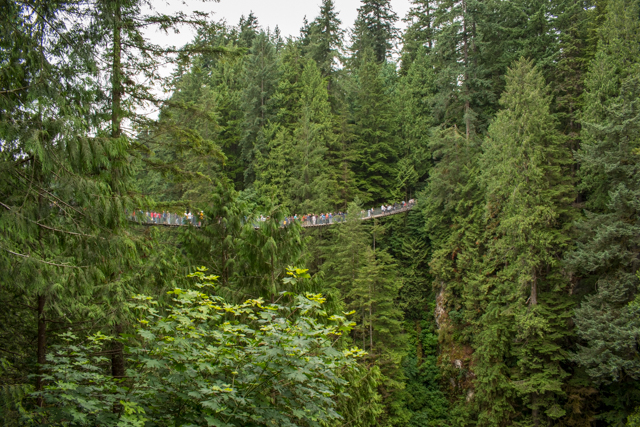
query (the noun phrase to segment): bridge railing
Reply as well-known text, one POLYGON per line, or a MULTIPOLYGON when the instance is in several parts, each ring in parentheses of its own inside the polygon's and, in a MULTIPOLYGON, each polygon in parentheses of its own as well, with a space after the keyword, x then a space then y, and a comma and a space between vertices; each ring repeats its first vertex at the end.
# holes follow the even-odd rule
MULTIPOLYGON (((139 223, 151 225, 160 225, 177 226, 192 225, 198 227, 205 223, 205 218, 203 212, 179 214, 168 212, 155 212, 147 210, 137 210, 128 214, 130 220, 139 223)), ((335 213, 327 213, 303 215, 296 215, 285 218, 279 225, 286 226, 291 224, 295 221, 300 223, 304 227, 312 227, 323 226, 341 223, 346 221, 348 217, 347 213, 341 212, 335 213)), ((407 202, 396 203, 392 205, 383 205, 366 209, 362 209, 358 214, 359 219, 364 220, 396 214, 410 210, 415 204, 414 199, 407 202)), ((261 222, 264 222, 267 218, 261 216, 253 226, 259 227, 261 222)))
MULTIPOLYGON (((280 224, 286 226, 294 222, 299 222, 304 227, 313 227, 331 225, 346 222, 349 214, 343 212, 331 213, 301 215, 296 215, 288 217, 280 224)), ((359 219, 364 220, 396 214, 410 210, 415 204, 414 199, 407 202, 396 203, 392 205, 376 207, 361 210, 358 214, 359 219)), ((266 217, 261 220, 266 220, 266 217)))
POLYGON ((129 219, 132 221, 145 224, 160 225, 168 225, 179 226, 191 224, 198 227, 204 223, 204 216, 201 212, 192 214, 191 213, 183 214, 179 214, 168 212, 157 212, 141 210, 137 210, 128 214, 129 219))

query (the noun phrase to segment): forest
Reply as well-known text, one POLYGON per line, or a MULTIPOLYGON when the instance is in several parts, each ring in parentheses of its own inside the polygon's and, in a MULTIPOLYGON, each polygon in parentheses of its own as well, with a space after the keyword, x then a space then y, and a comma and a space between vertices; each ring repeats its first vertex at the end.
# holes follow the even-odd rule
POLYGON ((355 23, 341 21, 337 0, 318 0, 317 15, 301 21, 299 35, 284 38, 279 29, 264 27, 252 12, 233 24, 201 12, 166 14, 152 0, 0 0, 0 418, 3 426, 179 426, 458 427, 640 426, 640 0, 413 0, 408 16, 397 16, 389 0, 361 0, 355 23), (131 219, 152 212, 189 217, 181 226, 153 225, 131 219), (196 36, 185 46, 167 46, 155 40, 151 28, 169 36, 188 27, 196 36), (339 212, 340 223, 307 228, 290 218, 339 212), (361 220, 373 208, 404 205, 416 201, 397 214, 361 220))

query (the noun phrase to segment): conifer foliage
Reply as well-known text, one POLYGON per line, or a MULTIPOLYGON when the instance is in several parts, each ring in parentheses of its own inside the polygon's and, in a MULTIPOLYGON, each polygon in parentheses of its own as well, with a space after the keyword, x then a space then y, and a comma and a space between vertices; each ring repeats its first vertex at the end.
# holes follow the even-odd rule
POLYGON ((361 0, 355 22, 345 22, 337 0, 320 1, 316 16, 302 22, 299 36, 264 27, 252 12, 234 24, 202 14, 163 14, 156 3, 137 0, 23 0, 0 4, 0 424, 11 426, 190 426, 516 426, 637 426, 640 418, 640 223, 640 3, 636 0, 412 0, 407 17, 397 17, 391 0, 361 0), (148 30, 179 31, 194 28, 194 39, 184 47, 156 45, 148 30), (393 210, 413 198, 411 211, 370 219, 373 207, 393 210), (302 218, 332 225, 301 228, 302 218))

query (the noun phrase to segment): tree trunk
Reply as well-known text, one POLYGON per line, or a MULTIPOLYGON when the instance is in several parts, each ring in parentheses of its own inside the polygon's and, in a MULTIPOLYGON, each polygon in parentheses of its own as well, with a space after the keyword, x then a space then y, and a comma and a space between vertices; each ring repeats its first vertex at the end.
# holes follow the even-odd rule
MULTIPOLYGON (((121 379, 125 377, 125 364, 123 350, 124 347, 122 343, 118 341, 114 341, 113 346, 112 344, 111 365, 112 375, 114 378, 121 379)), ((114 326, 114 333, 118 339, 123 331, 122 324, 119 323, 114 326)))
POLYGON ((534 268, 533 275, 533 280, 531 286, 530 306, 534 306, 537 305, 537 292, 538 294, 537 287, 537 274, 535 269, 534 268))
MULTIPOLYGON (((46 324, 45 313, 46 297, 42 295, 38 295, 37 300, 37 320, 38 324, 37 343, 37 351, 38 375, 36 379, 36 387, 37 391, 42 391, 43 387, 43 382, 42 377, 44 366, 46 363, 46 324)), ((38 406, 43 407, 44 403, 42 397, 38 397, 37 402, 38 406)))
POLYGON ((468 44, 467 17, 466 2, 463 1, 462 5, 463 9, 463 43, 464 63, 465 99, 464 116, 466 136, 467 140, 469 139, 470 135, 470 128, 471 126, 469 112, 470 109, 468 79, 469 80, 468 70, 469 66, 468 61, 468 44))
POLYGON ((114 4, 113 52, 112 77, 112 102, 111 109, 112 116, 111 120, 112 130, 112 138, 118 138, 121 136, 122 105, 122 68, 121 61, 122 51, 121 30, 122 26, 121 21, 121 8, 120 1, 116 0, 114 4))
POLYGON ((423 350, 421 338, 421 332, 422 334, 420 320, 416 320, 415 325, 416 325, 417 345, 416 351, 417 357, 417 364, 419 367, 422 363, 423 357, 423 350))

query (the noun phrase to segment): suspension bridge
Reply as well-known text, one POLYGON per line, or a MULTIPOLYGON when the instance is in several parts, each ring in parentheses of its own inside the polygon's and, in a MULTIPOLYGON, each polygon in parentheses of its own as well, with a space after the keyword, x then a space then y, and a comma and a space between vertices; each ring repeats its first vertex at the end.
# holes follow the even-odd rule
MULTIPOLYGON (((130 221, 147 226, 177 227, 190 226, 200 227, 206 224, 206 219, 203 212, 179 214, 167 212, 158 212, 138 210, 129 215, 130 221)), ((297 215, 286 217, 281 222, 282 227, 298 222, 304 228, 322 227, 334 225, 346 222, 348 214, 341 212, 336 213, 313 214, 298 216, 297 215)), ((360 220, 368 220, 401 214, 410 210, 417 204, 413 199, 406 203, 398 203, 386 206, 382 205, 376 208, 366 209, 361 210, 358 216, 360 220)), ((259 228, 261 223, 269 219, 261 216, 255 219, 255 228, 259 228)))

